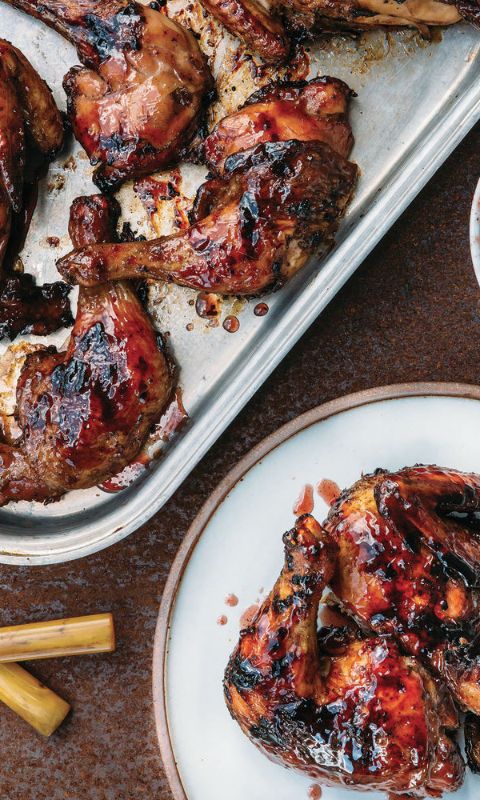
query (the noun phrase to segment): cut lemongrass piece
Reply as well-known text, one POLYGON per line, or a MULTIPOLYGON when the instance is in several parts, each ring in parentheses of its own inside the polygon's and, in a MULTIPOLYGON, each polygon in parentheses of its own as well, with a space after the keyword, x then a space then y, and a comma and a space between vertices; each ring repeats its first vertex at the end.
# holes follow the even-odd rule
POLYGON ((0 662, 10 662, 106 652, 115 650, 115 635, 112 615, 108 613, 96 615, 34 623, 0 628, 0 662))
POLYGON ((40 733, 45 736, 50 736, 64 720, 70 709, 70 705, 44 685, 19 665, 14 663, 0 664, 0 700, 21 717, 40 733))

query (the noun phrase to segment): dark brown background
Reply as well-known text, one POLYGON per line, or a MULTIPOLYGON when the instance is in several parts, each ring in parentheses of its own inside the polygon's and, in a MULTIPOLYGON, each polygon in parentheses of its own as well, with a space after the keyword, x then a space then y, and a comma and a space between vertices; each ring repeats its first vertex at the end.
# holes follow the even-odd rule
POLYGON ((480 174, 480 126, 476 127, 236 420, 161 512, 141 530, 107 551, 68 565, 26 569, 0 566, 3 603, 0 624, 110 610, 114 612, 120 645, 114 655, 36 663, 31 670, 74 705, 73 717, 48 741, 42 740, 8 710, 0 706, 0 797, 4 800, 140 800, 169 800, 170 796, 159 757, 153 723, 151 693, 151 653, 158 606, 166 576, 179 542, 208 494, 235 462, 262 438, 293 417, 325 401, 353 391, 394 382, 421 380, 480 382, 480 294, 471 265, 468 241, 468 218, 475 184, 480 174))

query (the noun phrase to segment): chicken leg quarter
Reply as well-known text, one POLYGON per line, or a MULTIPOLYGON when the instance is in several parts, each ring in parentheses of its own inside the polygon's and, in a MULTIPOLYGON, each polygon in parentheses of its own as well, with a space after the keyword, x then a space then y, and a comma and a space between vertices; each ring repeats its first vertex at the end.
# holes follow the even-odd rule
POLYGON ((206 62, 197 42, 191 33, 155 9, 125 0, 5 0, 10 4, 41 20, 55 29, 75 45, 83 67, 73 67, 65 77, 64 86, 68 101, 68 111, 76 137, 85 149, 92 163, 98 164, 94 181, 104 191, 116 189, 123 180, 151 173, 179 159, 181 150, 195 132, 202 106, 212 87, 212 81, 206 62))
MULTIPOLYGON (((93 486, 120 471, 135 458, 168 399, 171 387, 170 370, 156 334, 146 313, 132 288, 125 283, 110 283, 95 289, 80 290, 77 315, 67 351, 59 353, 50 347, 28 356, 21 373, 17 389, 17 418, 23 434, 15 446, 0 444, 0 505, 15 500, 43 500, 57 498, 69 490, 93 486)), ((97 196, 92 198, 80 198, 73 203, 70 229, 75 244, 114 237, 111 213, 106 197, 97 196)))
POLYGON ((456 789, 463 780, 463 763, 457 748, 446 732, 458 726, 458 720, 448 691, 440 681, 432 677, 416 658, 402 655, 394 641, 385 638, 352 636, 335 655, 317 640, 317 612, 323 591, 335 572, 336 546, 312 516, 306 515, 284 536, 285 562, 279 578, 249 627, 243 630, 226 670, 224 684, 226 702, 231 714, 248 737, 271 759, 304 772, 324 785, 335 784, 366 789, 391 791, 398 797, 420 798, 456 789))

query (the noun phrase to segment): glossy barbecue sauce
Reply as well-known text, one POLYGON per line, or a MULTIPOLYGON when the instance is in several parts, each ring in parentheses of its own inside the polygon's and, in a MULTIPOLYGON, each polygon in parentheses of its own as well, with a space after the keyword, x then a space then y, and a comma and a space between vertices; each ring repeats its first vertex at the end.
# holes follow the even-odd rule
POLYGON ((226 331, 230 333, 234 333, 238 331, 240 326, 239 320, 236 316, 230 315, 225 318, 223 323, 223 327, 226 331))
POLYGON ((225 598, 225 602, 227 606, 233 607, 237 606, 239 601, 237 596, 234 593, 230 594, 225 598))
POLYGON ((311 484, 305 484, 301 491, 299 496, 293 507, 293 512, 297 517, 305 514, 310 514, 313 510, 314 506, 313 487, 311 484))
POLYGON ((337 483, 331 480, 327 479, 323 479, 317 484, 316 489, 317 493, 329 506, 333 505, 335 501, 339 498, 341 491, 337 483))
POLYGON ((195 304, 195 309, 198 316, 202 318, 210 318, 218 316, 221 306, 221 300, 219 296, 213 293, 202 292, 198 294, 195 304))
POLYGON ((254 308, 254 315, 260 317, 265 316, 268 312, 269 311, 269 307, 266 303, 262 302, 257 304, 254 308))
POLYGON ((155 229, 155 218, 165 204, 169 203, 173 204, 173 222, 177 230, 182 230, 188 228, 190 224, 188 209, 189 204, 181 190, 182 180, 181 173, 177 170, 173 170, 167 179, 160 179, 150 176, 137 180, 134 185, 134 189, 148 214, 155 229))
POLYGON ((240 629, 242 630, 248 628, 251 624, 257 613, 260 607, 260 604, 252 604, 243 612, 240 618, 240 629))

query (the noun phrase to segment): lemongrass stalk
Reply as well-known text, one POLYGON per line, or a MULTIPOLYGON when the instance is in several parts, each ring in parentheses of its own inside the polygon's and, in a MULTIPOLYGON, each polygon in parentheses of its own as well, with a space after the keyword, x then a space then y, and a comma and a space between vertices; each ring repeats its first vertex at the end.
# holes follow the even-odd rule
POLYGON ((40 682, 33 676, 19 665, 14 663, 0 664, 0 700, 44 736, 50 736, 64 720, 70 709, 69 704, 40 682))
POLYGON ((10 662, 106 652, 115 650, 115 637, 112 614, 108 613, 95 615, 27 624, 0 628, 0 662, 10 662))

